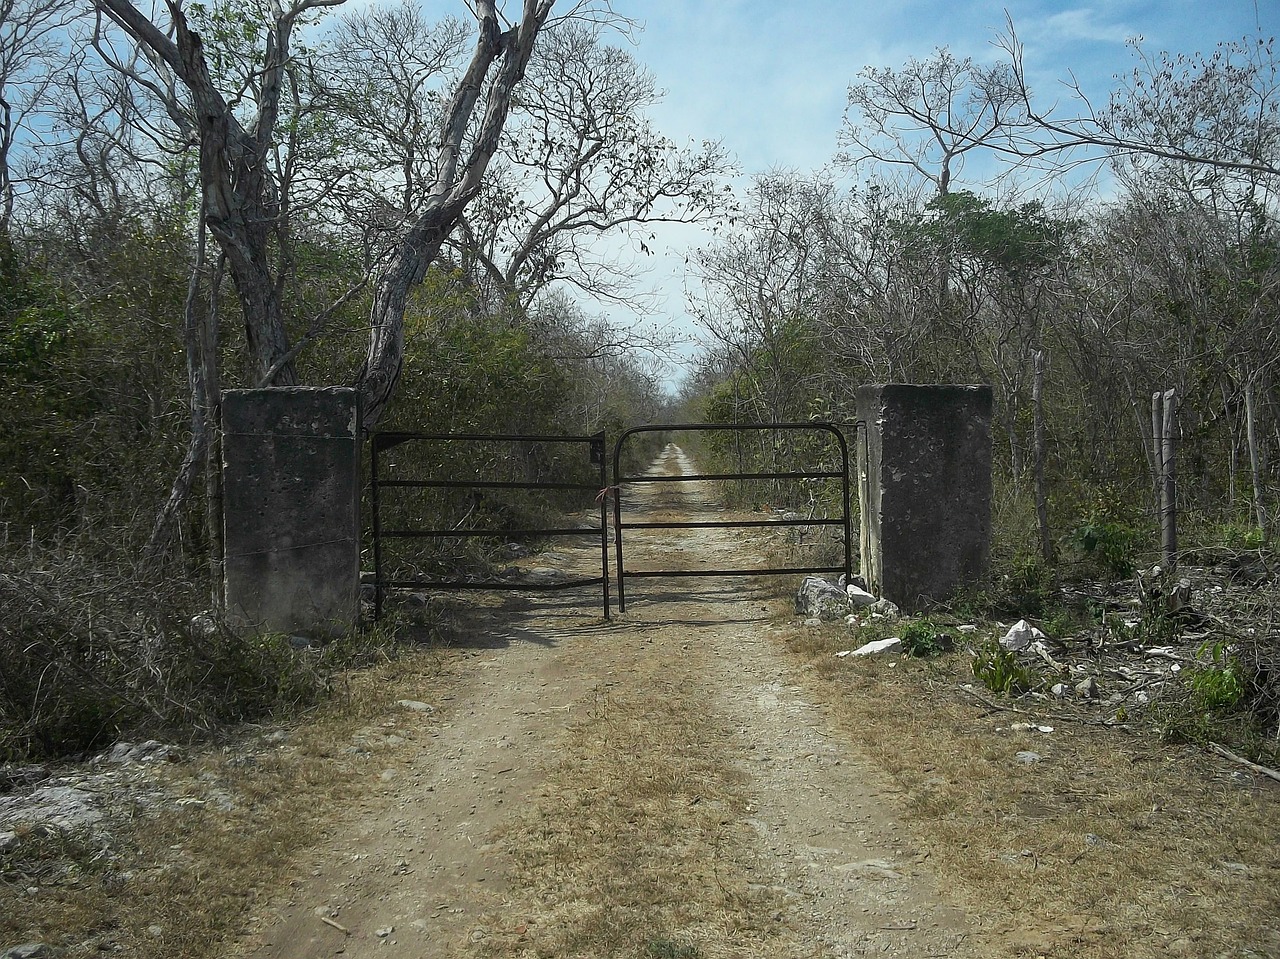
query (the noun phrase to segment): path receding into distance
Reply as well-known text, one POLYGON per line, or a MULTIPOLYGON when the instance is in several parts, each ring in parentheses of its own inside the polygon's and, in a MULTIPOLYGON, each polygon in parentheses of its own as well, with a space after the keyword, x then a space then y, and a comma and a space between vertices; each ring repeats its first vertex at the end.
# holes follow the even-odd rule
MULTIPOLYGON (((600 917, 631 905, 590 901, 636 887, 635 875, 607 875, 650 868, 646 849, 600 851, 600 831, 587 827, 592 795, 606 796, 608 783, 581 785, 610 738, 628 743, 622 760, 654 773, 649 807, 668 817, 698 817, 684 850, 661 849, 663 856, 693 855, 713 879, 691 885, 687 903, 653 908, 664 919, 663 940, 690 944, 700 956, 957 956, 967 952, 969 921, 940 892, 923 856, 891 815, 896 796, 888 780, 830 720, 781 644, 779 589, 744 579, 631 580, 626 614, 602 623, 596 594, 546 594, 475 608, 452 641, 468 650, 457 677, 427 712, 400 711, 360 735, 408 740, 324 843, 296 864, 292 885, 277 892, 237 948, 242 956, 304 959, 338 954, 431 957, 584 955, 600 917), (519 845, 530 837, 570 835, 581 826, 592 875, 587 886, 562 846, 544 861, 519 845), (724 784, 712 816, 687 779, 674 774, 666 802, 663 769, 688 769, 696 759, 699 776, 724 784), (690 731, 688 747, 654 731, 677 710, 690 731)), ((735 530, 635 530, 626 540, 628 568, 723 568, 760 562, 735 530)), ((724 513, 701 482, 637 485, 624 504, 629 514, 707 519, 724 513)), ((571 573, 599 567, 599 541, 584 536, 582 543, 557 550, 555 561, 571 573)), ((651 470, 690 474, 696 469, 681 449, 669 444, 651 470)), ((652 956, 639 941, 604 955, 652 956)), ((644 822, 631 822, 620 835, 643 835, 644 822)))

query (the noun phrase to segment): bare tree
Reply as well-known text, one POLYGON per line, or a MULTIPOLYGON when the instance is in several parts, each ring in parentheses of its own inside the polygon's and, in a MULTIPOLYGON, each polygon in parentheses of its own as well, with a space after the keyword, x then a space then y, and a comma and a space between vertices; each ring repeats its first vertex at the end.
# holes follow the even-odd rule
POLYGON ((66 52, 59 33, 73 17, 67 0, 0 0, 0 237, 7 237, 14 212, 19 182, 14 179, 14 160, 24 137, 38 139, 40 134, 35 118, 37 113, 48 107, 50 90, 60 73, 57 65, 66 59, 66 52))
POLYGON ((457 239, 465 255, 474 256, 494 286, 524 305, 554 282, 566 282, 598 297, 617 298, 633 286, 632 274, 602 251, 601 236, 629 231, 644 251, 651 224, 704 222, 724 208, 723 177, 733 170, 725 149, 714 141, 681 148, 655 130, 647 112, 663 98, 652 77, 627 50, 605 43, 599 24, 573 23, 549 33, 530 64, 529 75, 518 92, 500 154, 500 175, 490 180, 475 206, 469 209, 457 239))
POLYGON ((168 23, 157 24, 129 0, 93 0, 103 18, 121 29, 148 61, 149 73, 135 67, 132 57, 120 57, 102 23, 96 40, 103 57, 131 81, 153 92, 164 105, 175 125, 199 147, 199 173, 205 222, 225 256, 240 301, 249 355, 256 374, 268 385, 292 386, 298 380, 294 363, 284 359, 291 349, 281 306, 283 289, 273 265, 272 241, 279 214, 279 195, 271 176, 270 154, 275 141, 293 32, 300 18, 316 7, 332 6, 342 0, 298 0, 286 9, 277 6, 265 28, 260 59, 240 90, 220 90, 208 58, 206 42, 194 31, 179 0, 167 3, 168 23), (255 104, 251 120, 242 121, 245 99, 255 104))
MULTIPOLYGON (((1056 104, 1046 107, 1038 103, 1027 77, 1024 48, 1010 19, 1005 32, 995 43, 1008 54, 1009 93, 1025 121, 1005 129, 1003 142, 989 145, 1005 155, 1025 162, 1084 149, 1093 158, 1146 157, 1186 163, 1227 173, 1270 176, 1280 175, 1280 66, 1276 59, 1274 39, 1246 38, 1238 42, 1218 44, 1213 53, 1181 56, 1147 54, 1136 40, 1131 42, 1139 64, 1111 95, 1105 108, 1095 107, 1074 76, 1065 82, 1069 102, 1077 112, 1065 112, 1056 104)), ((962 125, 951 123, 946 132, 962 140, 972 140, 962 125)))
POLYGON ((516 86, 523 77, 536 39, 550 15, 553 0, 524 0, 521 21, 502 31, 494 0, 483 0, 475 5, 480 31, 472 56, 441 119, 432 180, 402 239, 376 284, 371 310, 369 350, 359 379, 366 429, 377 423, 395 388, 403 362, 404 316, 410 290, 421 281, 470 201, 479 193, 485 172, 498 149, 516 86), (483 113, 473 130, 473 119, 483 101, 483 113))
POLYGON ((734 398, 748 402, 753 414, 766 422, 782 422, 802 416, 812 393, 816 345, 813 314, 818 308, 824 237, 831 208, 830 184, 777 173, 756 178, 749 191, 741 228, 696 254, 695 267, 703 288, 702 299, 695 306, 698 323, 733 355, 736 362, 735 383, 750 391, 734 398))
POLYGON ((432 138, 439 129, 446 102, 440 91, 456 81, 464 63, 468 36, 467 24, 453 17, 430 23, 417 6, 405 1, 397 5, 371 7, 346 13, 321 55, 308 62, 310 78, 336 127, 334 135, 361 146, 349 159, 351 170, 347 189, 336 193, 331 200, 340 207, 346 229, 353 231, 367 262, 387 256, 434 183, 437 154, 432 138))
POLYGON ((938 195, 947 195, 969 152, 988 146, 1009 127, 1020 125, 1024 121, 1008 69, 1002 66, 982 67, 968 58, 958 59, 943 47, 927 60, 909 59, 901 69, 867 67, 859 73, 860 82, 850 85, 845 123, 841 133, 841 162, 855 167, 869 160, 886 165, 905 167, 933 185, 938 195))
MULTIPOLYGON (((869 160, 892 167, 904 168, 932 185, 939 198, 947 197, 970 152, 985 148, 1023 122, 1011 78, 1004 66, 982 67, 969 58, 957 59, 944 47, 927 60, 910 59, 901 69, 866 67, 859 75, 861 80, 848 89, 849 106, 841 136, 841 162, 855 167, 869 160)), ((938 311, 943 313, 950 290, 949 253, 945 246, 939 248, 937 273, 938 311)))

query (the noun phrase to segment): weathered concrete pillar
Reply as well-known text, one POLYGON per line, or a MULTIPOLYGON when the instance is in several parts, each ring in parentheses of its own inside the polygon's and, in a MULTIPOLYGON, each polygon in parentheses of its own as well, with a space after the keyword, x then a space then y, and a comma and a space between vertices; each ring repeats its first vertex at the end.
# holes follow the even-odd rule
POLYGON ((341 635, 358 623, 360 532, 359 524, 361 429, 356 390, 336 388, 290 388, 226 391, 222 401, 224 513, 225 592, 227 619, 234 628, 300 634, 320 638, 341 635))
POLYGON ((991 522, 991 428, 992 394, 990 386, 916 385, 891 384, 861 387, 857 394, 858 419, 864 425, 857 442, 861 515, 861 572, 871 590, 909 611, 919 611, 950 598, 964 585, 980 581, 988 572, 991 522))

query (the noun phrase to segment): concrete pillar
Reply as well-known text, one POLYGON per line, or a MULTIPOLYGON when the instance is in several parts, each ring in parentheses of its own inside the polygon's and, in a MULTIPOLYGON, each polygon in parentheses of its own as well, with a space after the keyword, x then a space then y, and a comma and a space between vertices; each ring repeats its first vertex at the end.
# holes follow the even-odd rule
POLYGON ((361 425, 356 391, 337 387, 225 391, 222 399, 225 590, 228 623, 241 630, 283 632, 321 638, 339 636, 358 625, 359 605, 361 425))
POLYGON ((858 418, 861 424, 857 445, 861 518, 861 572, 871 590, 914 613, 951 598, 962 586, 981 581, 988 572, 991 529, 991 428, 992 394, 990 386, 918 385, 891 384, 861 387, 857 394, 858 418))

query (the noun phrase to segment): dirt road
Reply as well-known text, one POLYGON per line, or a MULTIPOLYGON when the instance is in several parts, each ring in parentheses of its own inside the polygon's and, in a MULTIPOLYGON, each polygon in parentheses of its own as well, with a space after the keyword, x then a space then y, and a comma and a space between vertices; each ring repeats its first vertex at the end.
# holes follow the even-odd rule
MULTIPOLYGON (((777 634, 788 600, 746 580, 634 580, 626 614, 604 624, 592 597, 519 599, 476 610, 454 639, 469 650, 462 680, 439 702, 423 691, 429 710, 403 705, 381 725, 362 730, 353 748, 398 747, 347 822, 296 868, 294 879, 240 943, 241 955, 298 959, 333 955, 474 956, 952 956, 965 953, 969 925, 929 875, 929 864, 894 821, 895 796, 878 770, 860 757, 856 742, 835 729, 799 671, 785 659, 777 634)), ((750 548, 729 530, 653 531, 627 539, 629 567, 747 564, 750 548)), ((639 490, 627 507, 703 517, 719 509, 697 482, 639 490)), ((559 550, 556 563, 569 571, 599 562, 596 544, 559 550)), ((652 469, 669 472, 693 469, 681 450, 669 445, 652 469)))

